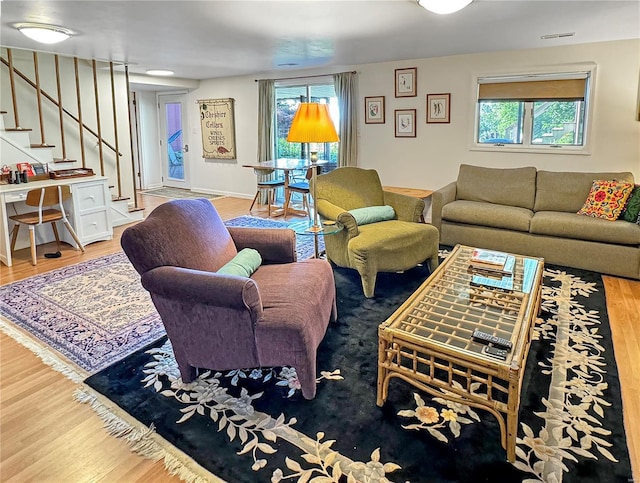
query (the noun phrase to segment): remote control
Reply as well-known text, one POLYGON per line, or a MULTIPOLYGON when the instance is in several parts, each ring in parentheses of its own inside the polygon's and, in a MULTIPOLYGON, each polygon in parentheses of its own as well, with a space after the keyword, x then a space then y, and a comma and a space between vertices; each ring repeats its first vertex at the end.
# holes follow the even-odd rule
POLYGON ((484 343, 490 343, 501 348, 506 349, 509 351, 512 349, 512 344, 509 340, 486 333, 479 330, 475 328, 472 338, 477 341, 484 343))
POLYGON ((486 354, 504 361, 506 358, 507 354, 507 350, 491 346, 485 346, 482 351, 486 354))

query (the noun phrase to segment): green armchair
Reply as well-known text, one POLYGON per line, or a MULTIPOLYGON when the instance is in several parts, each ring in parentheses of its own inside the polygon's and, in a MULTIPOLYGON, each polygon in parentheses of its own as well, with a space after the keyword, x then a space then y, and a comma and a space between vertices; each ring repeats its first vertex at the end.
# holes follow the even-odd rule
MULTIPOLYGON (((418 222, 426 204, 420 199, 383 190, 378 174, 375 170, 369 170, 353 167, 342 167, 316 178, 316 200, 318 212, 323 218, 336 221, 344 226, 343 230, 337 234, 325 237, 326 257, 337 266, 356 269, 361 277, 365 297, 370 298, 374 296, 377 272, 394 272, 406 270, 428 260, 430 265, 430 270, 434 270, 438 263, 439 232, 434 226, 418 222), (392 206, 396 216, 392 219, 359 225, 350 210, 384 205, 392 206)), ((310 186, 313 192, 313 178, 310 186)))

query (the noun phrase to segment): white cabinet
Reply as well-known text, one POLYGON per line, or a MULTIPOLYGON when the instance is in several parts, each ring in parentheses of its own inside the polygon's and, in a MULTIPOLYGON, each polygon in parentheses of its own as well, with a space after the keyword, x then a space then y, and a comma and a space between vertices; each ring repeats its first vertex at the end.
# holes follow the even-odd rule
MULTIPOLYGON (((14 223, 7 217, 13 214, 34 210, 23 203, 28 191, 44 187, 62 185, 69 185, 73 196, 65 204, 65 209, 69 220, 83 245, 113 238, 113 230, 111 220, 111 199, 107 184, 108 178, 100 176, 93 176, 84 178, 75 178, 64 180, 51 180, 39 181, 18 185, 0 185, 0 261, 6 265, 11 266, 11 257, 9 235, 14 223)), ((37 244, 55 241, 50 225, 46 224, 37 228, 36 239, 37 244)), ((16 244, 16 249, 29 247, 28 230, 21 230, 20 235, 16 244)), ((66 230, 60 228, 59 232, 62 240, 75 247, 75 242, 66 230)))
POLYGON ((111 239, 113 235, 112 226, 110 220, 110 198, 106 181, 96 181, 94 182, 80 183, 72 185, 73 220, 72 223, 80 240, 84 245, 95 241, 111 239))

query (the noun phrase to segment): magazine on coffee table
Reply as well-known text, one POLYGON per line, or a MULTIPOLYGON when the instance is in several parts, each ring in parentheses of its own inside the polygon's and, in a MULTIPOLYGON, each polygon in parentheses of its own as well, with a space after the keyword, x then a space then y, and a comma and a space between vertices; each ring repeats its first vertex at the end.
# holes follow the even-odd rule
POLYGON ((508 291, 512 291, 514 287, 514 279, 513 275, 497 276, 484 275, 482 274, 476 273, 472 275, 471 281, 471 285, 476 286, 481 286, 485 287, 496 288, 508 291))
POLYGON ((496 251, 480 249, 474 249, 474 250, 469 261, 469 268, 474 271, 481 271, 498 274, 507 275, 512 275, 515 262, 515 257, 506 253, 496 251))

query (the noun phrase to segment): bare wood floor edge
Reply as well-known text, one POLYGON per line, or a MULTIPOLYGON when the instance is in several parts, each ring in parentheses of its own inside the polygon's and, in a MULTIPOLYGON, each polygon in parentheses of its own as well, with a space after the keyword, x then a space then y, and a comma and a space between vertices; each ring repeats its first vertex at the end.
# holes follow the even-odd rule
MULTIPOLYGON (((0 332, 0 480, 4 482, 47 481, 98 481, 106 483, 179 482, 179 477, 169 475, 162 461, 154 462, 131 452, 125 440, 110 436, 102 426, 102 421, 89 406, 72 400, 76 384, 44 364, 31 351, 0 332)), ((635 480, 640 480, 640 399, 640 282, 605 275, 604 280, 615 352, 622 389, 626 432, 635 480)), ((88 245, 84 254, 63 243, 60 258, 46 259, 43 254, 52 250, 56 243, 38 245, 38 266, 32 266, 29 248, 16 251, 13 267, 0 267, 0 283, 5 284, 86 260, 120 252, 120 236, 125 226, 114 229, 114 239, 88 245)), ((212 200, 224 220, 247 214, 251 200, 228 197, 212 200)), ((148 212, 167 199, 150 196, 139 195, 139 203, 148 212)), ((260 206, 252 211, 255 216, 267 217, 267 206, 260 206)), ((372 394, 371 404, 376 404, 376 395, 372 394)))

